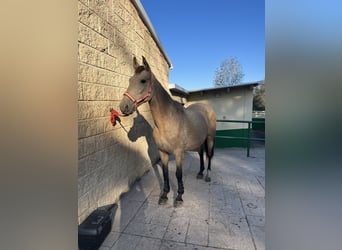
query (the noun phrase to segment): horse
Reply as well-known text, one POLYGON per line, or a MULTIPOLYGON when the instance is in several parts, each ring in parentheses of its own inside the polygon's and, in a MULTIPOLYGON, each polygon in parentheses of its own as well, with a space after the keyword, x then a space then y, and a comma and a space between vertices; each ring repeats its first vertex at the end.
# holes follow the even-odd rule
POLYGON ((212 108, 205 104, 199 103, 192 104, 185 108, 182 104, 172 99, 171 97, 156 78, 144 56, 142 57, 143 65, 138 64, 136 57, 133 58, 134 75, 130 78, 128 87, 120 103, 120 109, 123 114, 130 115, 142 104, 148 102, 150 107, 155 126, 153 130, 153 137, 157 146, 162 163, 162 167, 164 183, 163 191, 158 202, 161 205, 166 203, 168 199, 167 195, 170 190, 168 168, 169 154, 175 155, 176 167, 176 176, 178 183, 178 193, 174 203, 177 205, 183 202, 184 187, 182 177, 182 165, 185 151, 198 151, 200 158, 200 169, 197 175, 198 180, 203 178, 204 164, 203 154, 205 149, 207 157, 208 163, 205 181, 209 182, 211 179, 210 175, 211 167, 211 160, 214 154, 214 139, 216 131, 216 115, 212 108))

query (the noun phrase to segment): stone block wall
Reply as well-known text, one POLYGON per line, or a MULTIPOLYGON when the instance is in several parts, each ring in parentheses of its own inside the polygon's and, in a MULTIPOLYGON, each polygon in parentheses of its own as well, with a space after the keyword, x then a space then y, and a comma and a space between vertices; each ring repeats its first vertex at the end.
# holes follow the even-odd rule
POLYGON ((138 108, 140 112, 128 117, 121 118, 124 129, 118 124, 114 127, 109 123, 110 107, 119 110, 119 103, 128 85, 129 79, 133 74, 132 60, 134 55, 141 60, 141 56, 145 56, 157 78, 165 87, 167 86, 169 65, 162 52, 153 38, 149 30, 139 15, 139 11, 135 7, 130 0, 78 0, 79 17, 78 54, 79 65, 78 80, 78 103, 79 107, 78 120, 79 127, 78 132, 79 157, 78 172, 78 218, 80 223, 97 207, 117 202, 121 194, 127 191, 132 183, 143 175, 159 158, 156 146, 152 138, 152 129, 154 125, 148 104, 144 104, 138 108))

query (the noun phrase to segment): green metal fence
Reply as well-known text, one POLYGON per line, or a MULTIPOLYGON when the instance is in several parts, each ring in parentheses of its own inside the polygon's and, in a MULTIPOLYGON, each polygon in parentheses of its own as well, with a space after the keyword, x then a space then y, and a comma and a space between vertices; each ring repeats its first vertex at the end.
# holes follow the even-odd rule
POLYGON ((227 139, 240 140, 246 140, 247 142, 247 157, 251 156, 250 155, 250 142, 253 141, 265 141, 265 138, 252 138, 251 135, 251 129, 253 125, 256 125, 259 129, 260 127, 265 128, 265 120, 255 120, 253 119, 252 121, 236 120, 217 120, 217 122, 221 122, 226 123, 224 122, 233 123, 247 123, 248 125, 247 133, 247 137, 233 136, 227 136, 217 135, 214 137, 219 138, 227 139))

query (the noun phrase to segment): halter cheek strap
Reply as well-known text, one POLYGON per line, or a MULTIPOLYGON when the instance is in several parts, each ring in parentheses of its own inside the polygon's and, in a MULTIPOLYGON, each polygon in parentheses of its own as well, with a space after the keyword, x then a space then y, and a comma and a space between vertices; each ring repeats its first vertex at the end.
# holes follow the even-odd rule
POLYGON ((136 99, 130 94, 126 91, 123 95, 129 98, 129 99, 134 105, 135 111, 137 108, 137 107, 146 102, 150 101, 152 97, 151 93, 152 93, 153 78, 154 78, 152 73, 151 80, 151 82, 145 95, 138 99, 136 99))

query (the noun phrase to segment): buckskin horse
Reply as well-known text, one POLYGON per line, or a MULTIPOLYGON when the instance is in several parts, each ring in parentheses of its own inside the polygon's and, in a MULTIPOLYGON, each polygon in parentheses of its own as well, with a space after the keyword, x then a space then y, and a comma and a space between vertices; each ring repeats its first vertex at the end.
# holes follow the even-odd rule
POLYGON ((164 183, 163 191, 159 200, 159 204, 165 204, 167 200, 167 195, 170 190, 168 168, 169 154, 174 154, 176 163, 176 175, 178 183, 178 194, 175 201, 175 205, 182 203, 182 196, 184 193, 184 187, 182 177, 182 164, 185 151, 198 151, 200 158, 200 169, 197 175, 198 180, 203 178, 204 165, 203 152, 204 154, 203 144, 206 151, 208 162, 207 171, 205 181, 210 182, 211 160, 214 153, 214 139, 216 131, 216 114, 208 105, 197 103, 191 105, 186 108, 178 102, 173 100, 154 75, 146 59, 142 56, 143 65, 139 65, 135 56, 133 59, 134 74, 129 80, 129 85, 120 103, 120 109, 123 114, 128 115, 132 114, 138 108, 136 107, 148 101, 155 125, 153 132, 153 137, 157 145, 162 163, 164 183))

